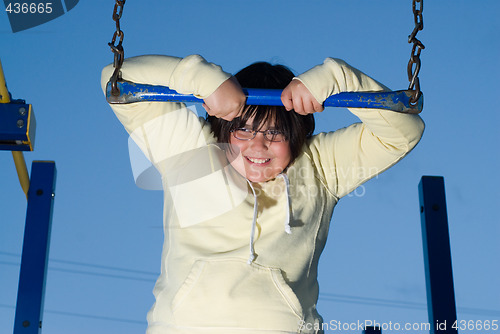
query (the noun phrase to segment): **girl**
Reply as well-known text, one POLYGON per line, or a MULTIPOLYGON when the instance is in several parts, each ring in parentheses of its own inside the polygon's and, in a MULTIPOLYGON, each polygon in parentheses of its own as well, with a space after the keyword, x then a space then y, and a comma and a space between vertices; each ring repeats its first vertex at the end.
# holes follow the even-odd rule
MULTIPOLYGON (((333 210, 339 200, 364 182, 393 165, 411 151, 421 138, 425 126, 419 116, 372 109, 350 109, 362 122, 333 132, 314 135, 314 119, 312 114, 323 110, 322 103, 330 95, 345 91, 379 91, 387 88, 339 59, 330 58, 296 78, 286 67, 261 63, 251 65, 233 77, 196 54, 183 59, 163 56, 143 56, 125 60, 122 69, 123 80, 167 86, 181 93, 192 94, 204 99, 207 119, 198 118, 181 103, 144 102, 126 105, 111 105, 112 109, 135 141, 160 173, 165 194, 164 223, 165 240, 163 248, 161 274, 153 290, 157 301, 148 314, 148 334, 181 333, 320 333, 323 321, 316 309, 318 294, 317 274, 319 257, 324 247, 333 210), (252 88, 283 88, 282 100, 285 107, 246 106, 241 86, 252 88)), ((111 65, 104 69, 102 77, 103 90, 113 69, 111 65)))

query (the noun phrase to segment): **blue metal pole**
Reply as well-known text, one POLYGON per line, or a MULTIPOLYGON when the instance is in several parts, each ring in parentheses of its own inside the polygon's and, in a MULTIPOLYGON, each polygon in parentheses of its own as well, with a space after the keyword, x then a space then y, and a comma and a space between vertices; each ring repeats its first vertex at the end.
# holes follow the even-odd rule
POLYGON ((52 216, 56 178, 56 169, 54 161, 34 161, 32 165, 31 178, 28 194, 28 202, 19 282, 14 329, 14 334, 37 334, 41 333, 45 287, 50 240, 52 216))
POLYGON ((362 334, 381 334, 382 332, 380 327, 378 326, 367 326, 362 332, 362 334))
POLYGON ((456 326, 457 317, 456 312, 450 243, 444 183, 444 178, 439 176, 423 176, 419 184, 419 191, 422 233, 428 309, 428 316, 431 327, 430 333, 433 334, 443 333, 450 334, 458 333, 456 326))
MULTIPOLYGON (((324 103, 325 108, 326 107, 370 108, 391 110, 399 112, 416 114, 422 111, 423 107, 423 94, 414 106, 409 100, 414 91, 395 91, 393 92, 344 92, 330 96, 324 103)), ((112 104, 123 104, 147 101, 168 102, 199 103, 204 101, 192 95, 181 94, 167 87, 134 83, 127 81, 118 81, 117 84, 120 94, 116 96, 111 93, 111 83, 107 84, 106 95, 107 101, 112 104)), ((243 88, 243 91, 247 97, 246 105, 265 105, 282 106, 281 97, 282 90, 268 89, 261 89, 243 88)))

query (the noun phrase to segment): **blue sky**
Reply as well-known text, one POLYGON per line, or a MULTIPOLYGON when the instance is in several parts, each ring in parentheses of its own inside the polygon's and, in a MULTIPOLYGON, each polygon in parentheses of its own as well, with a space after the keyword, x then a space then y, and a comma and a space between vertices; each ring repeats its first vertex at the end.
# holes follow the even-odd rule
MULTIPOLYGON (((499 259, 499 151, 498 62, 500 51, 499 1, 427 0, 424 5, 424 31, 418 35, 427 48, 422 51, 421 85, 426 98, 422 116, 428 127, 419 146, 399 164, 340 201, 334 213, 329 239, 320 264, 320 291, 319 310, 325 321, 355 322, 369 320, 406 323, 427 322, 425 285, 417 185, 422 175, 440 175, 445 177, 456 296, 459 320, 500 320, 499 259)), ((138 189, 132 177, 127 144, 127 135, 107 105, 99 86, 100 70, 113 59, 108 45, 115 27, 111 18, 114 1, 82 1, 70 12, 46 24, 13 34, 5 11, 0 13, 0 56, 10 93, 34 105, 37 122, 36 151, 25 154, 26 160, 55 160, 58 170, 44 320, 44 333, 142 333, 146 328, 145 316, 154 301, 152 291, 159 268, 162 240, 162 192, 138 189)), ((395 90, 408 87, 406 69, 411 47, 406 40, 414 25, 410 0, 249 1, 141 1, 127 1, 122 20, 126 57, 144 54, 166 54, 180 56, 198 53, 232 73, 258 59, 285 64, 299 74, 330 57, 341 58, 395 90)), ((0 154, 0 333, 12 333, 26 206, 9 151, 0 154)), ((317 116, 317 131, 331 131, 357 121, 347 110, 330 108, 317 116)))

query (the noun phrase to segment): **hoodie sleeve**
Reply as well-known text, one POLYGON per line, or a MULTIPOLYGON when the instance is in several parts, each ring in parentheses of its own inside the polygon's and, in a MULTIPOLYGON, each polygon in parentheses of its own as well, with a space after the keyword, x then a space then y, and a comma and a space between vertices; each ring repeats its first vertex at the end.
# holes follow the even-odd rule
MULTIPOLYGON (((176 154, 206 145, 206 141, 209 137, 209 131, 202 121, 182 103, 154 102, 140 102, 128 104, 110 104, 111 108, 132 138, 150 161, 154 164, 176 154)), ((155 55, 148 55, 125 59, 121 70, 123 79, 138 83, 167 86, 183 94, 193 94, 200 98, 205 98, 214 92, 231 75, 222 71, 221 67, 208 62, 199 55, 193 55, 183 58, 155 55)), ((114 69, 111 63, 103 69, 101 79, 101 86, 104 91, 114 69)))
MULTIPOLYGON (((348 127, 329 133, 322 133, 315 136, 310 142, 309 146, 311 157, 331 192, 338 198, 345 196, 364 182, 394 165, 413 149, 423 135, 424 123, 418 115, 401 113, 379 109, 372 109, 350 108, 349 110, 360 119, 362 123, 356 123, 348 127)), ((387 91, 388 88, 339 59, 327 58, 324 63, 315 67, 296 78, 303 82, 317 100, 321 103, 332 94, 349 91, 387 91)))

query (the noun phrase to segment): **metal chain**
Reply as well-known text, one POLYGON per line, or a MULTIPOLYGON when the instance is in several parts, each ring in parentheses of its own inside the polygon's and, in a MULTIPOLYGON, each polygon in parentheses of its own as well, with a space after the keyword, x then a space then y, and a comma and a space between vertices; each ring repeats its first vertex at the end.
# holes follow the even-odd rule
MULTIPOLYGON (((414 16, 415 28, 409 36, 408 39, 408 43, 413 43, 413 47, 407 69, 409 84, 409 90, 414 90, 414 94, 410 99, 410 103, 415 104, 418 100, 421 94, 420 88, 420 84, 418 76, 421 68, 420 53, 425 47, 420 40, 416 38, 419 31, 423 30, 423 0, 413 0, 412 8, 414 16)), ((112 17, 116 24, 116 30, 113 35, 112 41, 108 44, 114 54, 114 67, 115 69, 110 79, 112 89, 111 90, 111 95, 118 96, 120 93, 117 86, 117 82, 120 78, 121 73, 120 72, 124 57, 124 50, 122 45, 124 37, 124 34, 120 27, 120 21, 126 0, 116 0, 112 17), (117 39, 119 37, 118 44, 115 44, 117 39)))
POLYGON ((408 90, 414 90, 414 95, 410 99, 410 103, 415 104, 418 100, 421 94, 419 80, 418 75, 421 68, 420 53, 425 47, 420 40, 419 41, 416 37, 419 31, 423 29, 423 0, 413 0, 413 5, 412 5, 414 17, 415 25, 414 29, 408 38, 408 43, 413 43, 413 46, 407 70, 408 74, 408 79, 410 83, 408 90))
POLYGON ((108 45, 110 46, 111 50, 114 54, 114 71, 110 79, 112 89, 111 90, 111 94, 114 96, 118 96, 120 92, 117 86, 117 81, 121 79, 121 75, 120 71, 123 63, 124 57, 124 50, 122 44, 124 38, 124 34, 120 27, 120 21, 123 11, 124 5, 126 0, 116 0, 114 8, 112 17, 116 24, 116 30, 113 35, 112 40, 108 45), (118 42, 116 45, 117 38, 119 38, 118 42))

